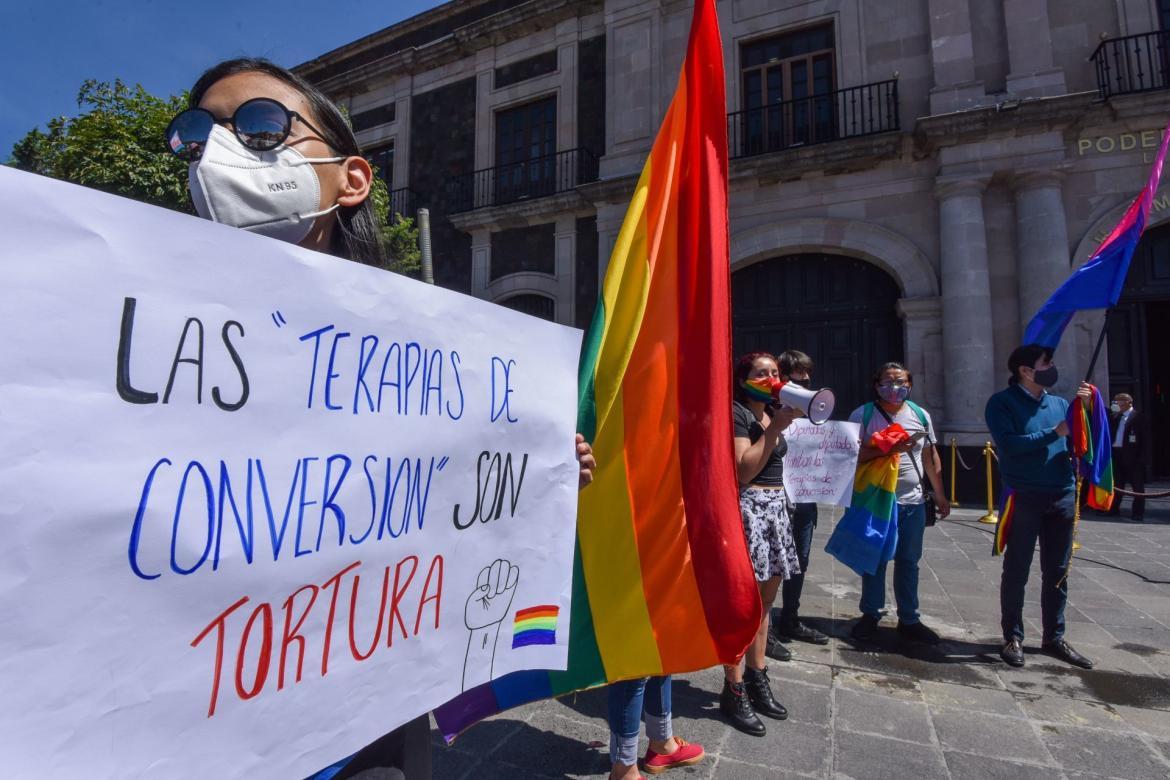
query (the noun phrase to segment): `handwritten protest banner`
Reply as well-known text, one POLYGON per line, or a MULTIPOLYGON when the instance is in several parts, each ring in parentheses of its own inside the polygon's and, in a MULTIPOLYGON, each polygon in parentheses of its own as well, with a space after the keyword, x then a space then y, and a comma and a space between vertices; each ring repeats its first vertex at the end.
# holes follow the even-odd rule
POLYGON ((791 500, 798 503, 822 503, 846 506, 850 504, 859 448, 859 424, 832 420, 817 426, 806 419, 797 419, 783 432, 788 448, 784 461, 784 483, 791 500))
POLYGON ((578 476, 573 443, 579 332, 388 273, 219 225, 0 167, 0 210, 4 239, 0 281, 0 519, 6 542, 0 574, 0 721, 6 777, 304 777, 475 685, 519 669, 565 669, 578 476))

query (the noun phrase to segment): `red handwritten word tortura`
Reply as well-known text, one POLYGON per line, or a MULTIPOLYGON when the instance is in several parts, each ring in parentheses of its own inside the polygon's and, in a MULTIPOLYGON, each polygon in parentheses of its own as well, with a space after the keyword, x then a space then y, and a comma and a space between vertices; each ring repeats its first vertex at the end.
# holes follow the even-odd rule
POLYGON ((242 597, 214 618, 190 644, 196 648, 214 631, 216 639, 208 717, 215 715, 223 674, 226 644, 234 649, 234 691, 241 701, 253 699, 263 691, 275 666, 276 691, 301 682, 306 655, 320 653, 320 677, 328 675, 335 619, 342 591, 348 592, 348 606, 343 601, 341 615, 348 615, 346 622, 350 657, 356 662, 366 661, 378 650, 383 629, 386 633, 385 649, 392 648, 396 632, 405 640, 418 635, 421 629, 437 630, 439 626, 443 579, 443 557, 433 556, 420 589, 410 588, 419 569, 419 557, 411 555, 384 567, 377 617, 372 623, 372 637, 363 649, 359 644, 357 625, 364 619, 357 614, 361 561, 351 563, 326 580, 322 585, 307 584, 295 589, 277 609, 270 602, 261 602, 244 621, 240 609, 250 602, 249 596, 242 597), (283 609, 283 628, 278 641, 274 641, 274 613, 283 609), (327 610, 318 606, 320 594, 329 591, 327 610), (320 638, 320 646, 310 648, 306 634, 320 638), (424 613, 433 602, 433 624, 428 614, 427 625, 423 625, 424 613), (255 670, 245 670, 249 657, 255 657, 255 670))

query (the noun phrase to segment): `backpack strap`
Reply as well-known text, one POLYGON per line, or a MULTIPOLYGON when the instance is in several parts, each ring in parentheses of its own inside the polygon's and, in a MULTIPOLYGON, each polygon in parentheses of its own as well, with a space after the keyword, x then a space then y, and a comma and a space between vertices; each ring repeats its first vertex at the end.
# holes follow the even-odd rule
POLYGON ((932 442, 929 436, 929 427, 925 413, 923 409, 911 400, 907 399, 905 402, 912 410, 915 413, 924 429, 927 433, 927 443, 933 445, 933 440, 932 442))
POLYGON ((874 402, 867 402, 862 408, 862 430, 863 434, 868 427, 873 415, 875 407, 874 402))

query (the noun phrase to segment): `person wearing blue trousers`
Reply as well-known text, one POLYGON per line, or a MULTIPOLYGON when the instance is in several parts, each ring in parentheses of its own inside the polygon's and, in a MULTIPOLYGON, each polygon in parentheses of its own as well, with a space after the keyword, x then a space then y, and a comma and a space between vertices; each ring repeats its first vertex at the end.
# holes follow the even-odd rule
POLYGON ((641 723, 645 721, 649 747, 642 764, 642 770, 654 775, 676 767, 692 765, 703 759, 705 752, 701 745, 689 743, 673 735, 671 715, 671 676, 638 679, 614 683, 608 687, 608 718, 610 730, 611 780, 635 780, 641 776, 638 770, 638 745, 641 723))
MULTIPOLYGON (((939 517, 944 518, 950 513, 950 506, 943 493, 941 481, 941 462, 933 443, 936 438, 929 413, 909 399, 913 384, 912 373, 899 363, 889 362, 880 367, 873 379, 874 400, 855 410, 849 419, 861 427, 860 462, 884 456, 880 449, 868 444, 872 435, 896 423, 913 437, 893 447, 900 455, 896 491, 898 535, 894 558, 893 586, 897 608, 899 636, 912 643, 937 644, 940 636, 920 621, 918 594, 919 570, 926 521, 924 484, 927 480, 933 489, 939 517)), ((861 617, 851 630, 853 638, 862 642, 870 641, 876 636, 885 605, 886 565, 884 561, 872 575, 862 575, 860 607, 861 617)))

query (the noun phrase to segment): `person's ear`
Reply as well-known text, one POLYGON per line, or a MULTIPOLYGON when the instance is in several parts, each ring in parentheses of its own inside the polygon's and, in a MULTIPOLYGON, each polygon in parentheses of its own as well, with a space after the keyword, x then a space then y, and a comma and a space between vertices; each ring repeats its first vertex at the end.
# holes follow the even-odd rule
POLYGON ((360 156, 350 156, 340 163, 342 180, 340 184, 337 202, 341 207, 352 207, 361 205, 368 197, 373 183, 373 171, 368 161, 360 156))

